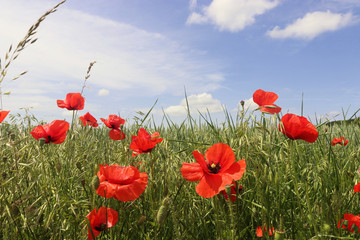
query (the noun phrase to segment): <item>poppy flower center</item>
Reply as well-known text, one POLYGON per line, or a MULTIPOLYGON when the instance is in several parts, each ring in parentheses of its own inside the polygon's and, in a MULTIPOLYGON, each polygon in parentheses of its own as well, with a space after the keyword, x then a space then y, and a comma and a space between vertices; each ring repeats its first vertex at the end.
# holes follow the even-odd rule
POLYGON ((102 223, 98 225, 93 228, 98 231, 102 231, 106 230, 107 226, 107 224, 106 223, 102 223))
POLYGON ((220 164, 218 163, 214 164, 216 163, 211 163, 213 164, 208 164, 207 166, 209 170, 209 173, 213 173, 214 174, 218 173, 221 168, 220 164))

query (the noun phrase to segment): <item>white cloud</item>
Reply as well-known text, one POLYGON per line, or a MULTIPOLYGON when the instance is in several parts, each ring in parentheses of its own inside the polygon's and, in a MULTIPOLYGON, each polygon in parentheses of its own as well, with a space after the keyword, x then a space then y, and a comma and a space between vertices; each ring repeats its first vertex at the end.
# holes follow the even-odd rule
MULTIPOLYGON (((62 92, 64 96, 68 92, 79 92, 82 86, 85 73, 89 63, 95 60, 97 62, 93 67, 87 85, 93 89, 100 88, 111 89, 111 93, 117 92, 122 93, 117 95, 124 99, 136 95, 140 92, 142 97, 157 96, 164 93, 175 95, 182 94, 184 86, 193 93, 199 93, 216 89, 220 87, 219 79, 223 79, 219 63, 208 59, 205 53, 186 47, 164 35, 138 28, 134 26, 71 9, 65 4, 60 7, 56 13, 49 15, 41 25, 35 37, 38 37, 38 41, 24 50, 12 65, 8 73, 8 80, 24 70, 30 70, 25 76, 13 82, 5 80, 4 92, 10 89, 14 92, 22 92, 22 99, 32 98, 35 93, 44 97, 49 95, 57 96, 62 92), (21 91, 21 84, 23 80, 27 82, 33 91, 21 91)), ((54 5, 56 1, 42 0, 33 1, 21 0, 14 0, 0 5, 0 57, 3 58, 11 43, 16 44, 23 38, 31 24, 35 22, 43 13, 54 5)))
MULTIPOLYGON (((220 101, 218 99, 214 99, 211 94, 206 93, 202 93, 202 94, 188 96, 187 99, 189 106, 191 115, 192 114, 197 114, 199 110, 202 113, 206 113, 208 110, 210 113, 214 113, 223 111, 222 105, 220 101)), ((182 116, 187 114, 187 105, 185 97, 180 103, 179 105, 169 107, 164 110, 166 114, 168 114, 171 116, 182 116)))
POLYGON ((213 0, 210 5, 203 8, 201 13, 192 12, 187 20, 187 24, 196 24, 211 23, 218 27, 221 30, 225 30, 233 32, 241 31, 247 26, 252 25, 255 21, 255 16, 261 15, 275 7, 279 4, 278 0, 270 1, 272 0, 213 0))
POLYGON ((296 21, 288 25, 283 29, 278 26, 271 30, 267 32, 267 35, 273 38, 297 38, 310 40, 325 32, 331 31, 335 31, 342 28, 353 24, 356 20, 352 13, 341 14, 337 13, 333 13, 330 11, 323 12, 317 11, 316 12, 308 13, 302 18, 297 19, 296 21))
POLYGON ((109 90, 105 89, 100 89, 98 92, 98 96, 105 96, 109 95, 109 90))

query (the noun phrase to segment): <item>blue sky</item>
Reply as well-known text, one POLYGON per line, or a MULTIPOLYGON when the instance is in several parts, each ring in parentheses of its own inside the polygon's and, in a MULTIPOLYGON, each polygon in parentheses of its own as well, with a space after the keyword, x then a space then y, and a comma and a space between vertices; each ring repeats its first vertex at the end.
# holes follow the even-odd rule
MULTIPOLYGON (((11 95, 3 97, 4 109, 19 112, 21 107, 31 107, 31 111, 40 119, 48 120, 70 118, 69 112, 56 106, 56 99, 63 99, 68 92, 80 92, 89 62, 97 61, 93 68, 84 93, 86 100, 85 109, 79 114, 84 114, 88 111, 97 118, 120 113, 121 117, 130 119, 139 111, 145 112, 159 99, 153 113, 155 118, 160 119, 164 111, 174 119, 183 119, 185 115, 184 87, 193 113, 209 110, 215 118, 223 116, 222 106, 235 113, 239 106, 239 101, 244 100, 253 109, 257 106, 251 102, 253 92, 258 89, 276 92, 279 96, 276 104, 282 107, 282 114, 289 112, 300 115, 301 99, 304 93, 304 115, 313 118, 315 114, 323 117, 335 115, 349 108, 349 116, 360 107, 359 63, 360 49, 360 0, 172 0, 134 1, 116 0, 68 0, 57 12, 49 16, 41 25, 36 36, 40 39, 36 43, 28 47, 12 65, 2 86, 4 91, 11 91, 11 95), (29 70, 27 74, 15 81, 9 80, 24 70, 29 70)), ((47 10, 59 1, 49 0, 0 0, 0 56, 3 61, 10 44, 17 44, 23 37, 30 26, 47 10)))

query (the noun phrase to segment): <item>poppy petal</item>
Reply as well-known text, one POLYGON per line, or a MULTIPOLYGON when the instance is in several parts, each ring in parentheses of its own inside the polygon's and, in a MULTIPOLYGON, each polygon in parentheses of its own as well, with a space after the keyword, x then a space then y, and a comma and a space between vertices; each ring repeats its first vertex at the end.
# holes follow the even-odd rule
POLYGON ((226 174, 230 176, 236 181, 242 178, 242 176, 244 173, 246 168, 246 164, 245 159, 240 160, 232 164, 228 170, 227 169, 226 174))
POLYGON ((204 173, 203 169, 199 163, 183 163, 183 165, 181 169, 181 173, 184 179, 188 180, 189 181, 197 181, 201 179, 204 175, 204 173))
POLYGON ((278 106, 274 104, 270 105, 266 105, 268 106, 272 106, 271 108, 269 107, 265 107, 265 106, 260 108, 260 111, 271 114, 279 113, 281 110, 282 109, 278 106))
POLYGON ((106 198, 110 198, 114 196, 115 196, 115 191, 117 187, 117 185, 115 184, 113 184, 107 181, 102 181, 104 182, 100 182, 99 186, 96 191, 97 194, 101 196, 106 198))
POLYGON ((0 111, 0 123, 4 120, 10 111, 0 111))
POLYGON ((121 201, 132 201, 138 198, 145 190, 147 185, 148 177, 147 172, 142 172, 144 173, 140 173, 140 177, 130 184, 126 185, 118 185, 116 189, 114 198, 115 198, 121 201))
MULTIPOLYGON (((216 195, 222 190, 221 187, 223 185, 222 176, 221 176, 217 174, 205 174, 203 178, 201 178, 201 179, 196 187, 196 192, 201 196, 205 198, 209 198, 214 196, 216 195)), ((230 182, 231 184, 231 179, 230 182)))
POLYGON ((109 133, 109 137, 114 140, 120 140, 125 139, 125 134, 119 129, 111 129, 109 133))
POLYGON ((272 92, 267 92, 261 89, 259 89, 255 91, 253 95, 253 101, 259 105, 260 106, 268 105, 272 105, 278 98, 278 96, 276 93, 272 92))
POLYGON ((199 152, 197 151, 193 151, 193 155, 195 159, 200 165, 206 173, 207 172, 209 171, 206 164, 204 156, 199 152))
POLYGON ((212 146, 206 151, 205 156, 206 159, 208 164, 212 163, 216 164, 219 163, 221 167, 220 172, 223 172, 227 170, 235 161, 235 155, 231 147, 223 143, 217 143, 212 146))
POLYGON ((40 125, 36 127, 30 132, 33 137, 37 140, 41 139, 39 138, 45 138, 48 142, 48 136, 44 128, 42 128, 44 127, 40 125))

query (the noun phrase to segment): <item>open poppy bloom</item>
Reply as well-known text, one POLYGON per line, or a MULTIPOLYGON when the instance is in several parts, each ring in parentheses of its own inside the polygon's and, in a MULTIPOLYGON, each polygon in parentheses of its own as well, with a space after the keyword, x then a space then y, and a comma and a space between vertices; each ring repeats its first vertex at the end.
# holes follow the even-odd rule
POLYGON ((230 146, 222 143, 217 143, 210 147, 205 153, 205 157, 197 151, 193 151, 193 155, 198 163, 183 163, 181 170, 182 177, 189 181, 200 181, 196 187, 196 191, 201 197, 208 198, 215 196, 221 191, 225 189, 226 185, 230 185, 234 179, 235 182, 240 179, 245 171, 246 166, 245 159, 235 162, 235 155, 230 146))
POLYGON ((0 111, 0 123, 4 120, 10 111, 0 111))
POLYGON ((49 143, 51 142, 57 144, 64 142, 66 137, 67 131, 69 128, 69 123, 63 120, 55 120, 50 123, 44 125, 40 125, 36 127, 30 132, 33 137, 37 140, 43 138, 45 139, 45 143, 49 143))
POLYGON ((68 93, 65 100, 57 100, 57 103, 58 107, 63 108, 65 108, 69 110, 80 110, 84 109, 84 104, 85 100, 83 96, 82 97, 80 93, 68 93))
POLYGON ((97 120, 88 112, 84 115, 79 117, 79 118, 82 122, 83 126, 88 126, 97 127, 98 125, 97 120))
POLYGON ((286 114, 282 117, 281 122, 279 126, 279 130, 289 138, 294 140, 299 139, 301 139, 311 143, 315 142, 318 136, 318 132, 315 126, 311 123, 304 117, 298 116, 297 115, 288 113, 289 114, 286 114))
MULTIPOLYGON (((232 202, 235 202, 237 198, 237 193, 240 193, 243 189, 243 187, 239 184, 236 183, 238 182, 233 181, 230 188, 231 195, 230 197, 232 202), (237 190, 238 188, 238 192, 237 190)), ((229 200, 229 197, 226 191, 227 190, 222 190, 221 192, 227 201, 229 200)))
POLYGON ((263 112, 271 114, 278 113, 281 111, 281 108, 273 103, 278 99, 278 95, 275 93, 271 92, 267 92, 261 89, 259 89, 255 91, 253 95, 253 100, 257 105, 258 103, 259 107, 258 109, 263 112))
POLYGON ((118 220, 118 212, 113 209, 105 207, 100 207, 98 212, 96 208, 90 212, 87 216, 87 219, 88 217, 91 228, 90 230, 88 226, 88 239, 92 240, 93 238, 91 231, 96 238, 100 233, 100 232, 105 230, 115 225, 118 220))
POLYGON ((99 164, 100 171, 96 174, 99 178, 100 184, 96 191, 96 193, 106 198, 110 198, 113 197, 121 201, 132 201, 136 199, 144 192, 147 185, 148 176, 146 172, 140 173, 136 167, 131 166, 123 167, 117 164, 109 165, 105 164, 105 166, 99 164))
POLYGON ((156 132, 151 135, 143 128, 140 128, 138 132, 138 136, 132 136, 132 141, 129 148, 133 150, 132 157, 137 156, 138 154, 151 152, 154 147, 159 143, 163 141, 163 139, 159 137, 161 135, 157 132, 156 132))
POLYGON ((345 213, 347 214, 344 214, 344 219, 341 219, 338 223, 338 228, 348 229, 348 231, 353 232, 354 232, 354 227, 357 226, 357 231, 360 232, 360 215, 353 215, 349 213, 345 213))
POLYGON ((345 146, 348 144, 349 140, 344 140, 346 139, 342 136, 339 138, 335 138, 331 141, 331 145, 334 146, 337 144, 345 146))
MULTIPOLYGON (((258 226, 256 231, 257 233, 256 232, 257 237, 263 237, 263 228, 265 233, 266 231, 267 233, 267 229, 265 225, 264 227, 258 226)), ((269 228, 269 236, 273 235, 274 231, 274 230, 273 226, 272 228, 269 228)))
POLYGON ((360 183, 358 183, 358 184, 354 186, 354 190, 353 193, 358 192, 360 192, 360 183))
POLYGON ((100 118, 103 123, 108 127, 112 129, 110 130, 109 134, 110 138, 114 140, 120 140, 125 139, 125 134, 121 131, 120 126, 125 124, 125 120, 120 117, 116 115, 109 115, 108 119, 100 118))

